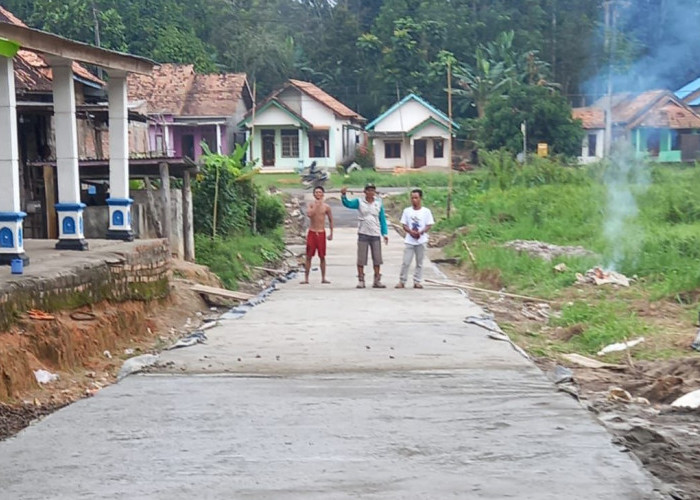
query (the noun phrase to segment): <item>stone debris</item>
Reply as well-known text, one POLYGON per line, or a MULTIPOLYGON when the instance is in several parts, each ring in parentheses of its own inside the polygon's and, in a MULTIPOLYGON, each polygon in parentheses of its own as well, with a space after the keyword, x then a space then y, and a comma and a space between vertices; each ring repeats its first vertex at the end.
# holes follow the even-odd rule
POLYGON ((606 346, 597 353, 599 357, 612 352, 623 351, 633 347, 645 341, 644 337, 639 337, 639 338, 625 342, 611 344, 606 346))
POLYGON ((694 409, 700 408, 700 389, 691 392, 675 400, 671 405, 673 407, 678 407, 694 409))
POLYGON ((133 357, 125 361, 118 374, 117 379, 119 381, 131 374, 140 372, 145 368, 154 364, 158 361, 159 357, 158 355, 148 354, 133 357))
POLYGON ((559 263, 553 267, 554 270, 558 272, 564 272, 568 271, 568 268, 565 263, 559 263))
POLYGON ((583 275, 577 272, 576 277, 577 283, 582 284, 593 284, 597 285, 612 284, 629 287, 630 283, 630 279, 624 275, 615 271, 610 270, 606 271, 599 267, 590 269, 583 275))
POLYGON ((189 347, 195 345, 199 343, 206 343, 207 338, 204 332, 200 330, 198 330, 179 340, 172 346, 168 349, 173 349, 185 347, 189 347))
POLYGON ((55 381, 59 379, 59 375, 50 372, 46 370, 40 369, 34 371, 35 378, 39 384, 47 384, 55 381))
POLYGON ((541 258, 545 260, 550 261, 554 258, 561 256, 584 257, 595 256, 594 253, 580 246, 560 246, 546 243, 535 240, 513 240, 502 245, 507 248, 511 248, 519 252, 524 252, 534 257, 541 258))
POLYGON ((531 304, 533 303, 525 303, 522 308, 520 312, 525 318, 536 321, 547 321, 550 317, 550 305, 545 303, 531 304))
POLYGON ((614 402, 620 402, 628 404, 632 403, 637 404, 650 405, 650 401, 645 398, 641 397, 634 397, 627 391, 619 387, 611 387, 608 392, 607 399, 614 402))

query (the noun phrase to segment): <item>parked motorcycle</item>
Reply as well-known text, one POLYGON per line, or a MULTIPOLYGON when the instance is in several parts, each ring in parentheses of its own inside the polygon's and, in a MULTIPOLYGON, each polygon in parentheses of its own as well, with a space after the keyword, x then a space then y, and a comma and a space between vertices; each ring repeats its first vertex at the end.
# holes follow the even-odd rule
POLYGON ((301 172, 301 182, 308 190, 319 186, 323 186, 329 177, 328 172, 322 169, 317 167, 316 161, 313 161, 309 167, 305 167, 301 172))

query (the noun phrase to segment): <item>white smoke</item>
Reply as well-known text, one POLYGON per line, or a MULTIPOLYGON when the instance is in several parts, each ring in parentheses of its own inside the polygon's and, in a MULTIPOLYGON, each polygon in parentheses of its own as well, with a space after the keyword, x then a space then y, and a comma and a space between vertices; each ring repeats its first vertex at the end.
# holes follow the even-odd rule
POLYGON ((646 192, 651 182, 649 164, 643 159, 636 158, 631 145, 628 141, 618 141, 614 146, 610 156, 604 176, 604 181, 607 193, 607 203, 605 213, 603 230, 608 244, 608 256, 607 269, 618 270, 623 261, 634 262, 639 254, 643 240, 643 228, 638 221, 639 208, 636 200, 646 192))

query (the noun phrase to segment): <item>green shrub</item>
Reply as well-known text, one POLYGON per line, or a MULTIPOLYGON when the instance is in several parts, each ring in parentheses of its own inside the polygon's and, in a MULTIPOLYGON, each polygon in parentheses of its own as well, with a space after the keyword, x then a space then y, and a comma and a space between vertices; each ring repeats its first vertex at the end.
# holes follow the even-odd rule
POLYGON ((266 234, 274 230, 284 223, 286 212, 285 206, 279 197, 262 193, 258 195, 256 211, 256 228, 258 232, 266 234))
POLYGON ((375 167, 374 158, 374 154, 373 150, 371 146, 360 146, 356 149, 355 158, 355 162, 363 168, 361 169, 369 169, 373 170, 375 167))

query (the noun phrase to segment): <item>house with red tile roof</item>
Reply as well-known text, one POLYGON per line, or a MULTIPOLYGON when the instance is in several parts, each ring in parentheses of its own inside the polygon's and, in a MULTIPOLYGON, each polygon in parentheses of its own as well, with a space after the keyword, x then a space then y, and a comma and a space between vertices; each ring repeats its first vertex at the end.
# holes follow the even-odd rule
POLYGON ((204 151, 200 143, 205 142, 211 151, 229 155, 235 144, 245 142, 245 132, 237 128, 237 124, 254 104, 245 73, 223 74, 197 74, 192 65, 174 64, 162 64, 149 75, 130 74, 128 78, 128 97, 130 102, 143 104, 150 121, 149 134, 149 151, 173 157, 187 157, 196 161, 204 151))
MULTIPOLYGON (((670 91, 664 90, 651 90, 640 93, 619 93, 612 96, 612 119, 613 141, 620 139, 629 140, 638 156, 652 159, 662 162, 694 161, 700 157, 700 115, 670 91)), ((582 153, 579 159, 581 163, 596 161, 604 156, 605 124, 605 110, 607 106, 607 98, 603 97, 590 106, 572 109, 573 117, 580 120, 586 132, 582 145, 582 153)))
POLYGON ((286 84, 273 92, 253 109, 248 112, 238 124, 248 130, 251 138, 250 145, 250 157, 266 170, 275 171, 289 171, 296 170, 315 161, 318 166, 324 168, 334 168, 338 165, 350 162, 354 157, 357 146, 364 143, 363 125, 366 119, 312 83, 291 79, 286 84))

